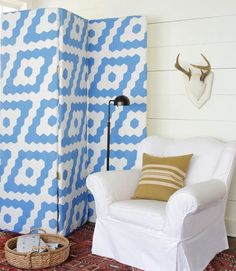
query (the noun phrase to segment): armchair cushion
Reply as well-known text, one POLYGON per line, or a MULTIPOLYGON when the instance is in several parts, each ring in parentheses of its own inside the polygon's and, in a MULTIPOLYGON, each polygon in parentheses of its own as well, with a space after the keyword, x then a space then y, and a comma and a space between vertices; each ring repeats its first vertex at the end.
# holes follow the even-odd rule
POLYGON ((190 161, 190 160, 193 155, 191 154, 179 156, 165 157, 157 157, 144 153, 143 156, 143 161, 142 174, 134 195, 133 199, 148 199, 166 201, 170 198, 169 197, 179 189, 183 187, 184 182, 190 161))
POLYGON ((165 209, 167 203, 163 201, 149 200, 144 200, 128 200, 115 202, 110 205, 108 215, 112 218, 122 222, 129 223, 140 226, 146 228, 157 230, 162 230, 164 226, 165 218, 165 209))

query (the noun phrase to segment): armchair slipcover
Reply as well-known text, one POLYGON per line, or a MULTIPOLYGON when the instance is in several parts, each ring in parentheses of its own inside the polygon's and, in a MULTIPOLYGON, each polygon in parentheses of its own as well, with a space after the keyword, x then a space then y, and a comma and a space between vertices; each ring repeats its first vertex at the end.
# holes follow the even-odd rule
POLYGON ((236 148, 234 143, 226 143, 210 138, 195 138, 176 140, 152 136, 145 139, 140 145, 138 152, 135 169, 123 171, 122 170, 94 173, 87 178, 87 186, 93 194, 95 199, 97 218, 93 240, 92 253, 103 256, 113 258, 123 263, 149 271, 202 271, 217 253, 228 248, 227 238, 224 220, 225 207, 229 188, 234 166, 236 148), (131 200, 141 173, 143 152, 156 156, 174 156, 193 153, 193 157, 190 164, 184 187, 173 194, 167 202, 151 200, 131 200))

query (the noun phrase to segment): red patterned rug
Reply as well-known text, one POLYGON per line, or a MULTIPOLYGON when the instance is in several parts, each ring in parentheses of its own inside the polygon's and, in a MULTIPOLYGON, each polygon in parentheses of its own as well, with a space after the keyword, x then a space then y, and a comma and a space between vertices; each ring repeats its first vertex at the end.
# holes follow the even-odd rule
MULTIPOLYGON (((140 271, 139 269, 124 265, 110 259, 93 255, 91 253, 92 237, 94 228, 94 224, 88 223, 79 230, 72 233, 69 237, 70 243, 71 245, 70 256, 67 261, 63 264, 53 268, 44 269, 40 269, 40 271, 82 271, 111 271, 115 270, 124 271, 140 271)), ((213 259, 205 270, 206 271, 236 271, 236 252, 228 250, 219 254, 213 259)), ((0 234, 0 271, 16 271, 23 270, 9 266, 6 261, 4 257, 4 245, 7 239, 14 237, 17 234, 9 233, 0 234)))

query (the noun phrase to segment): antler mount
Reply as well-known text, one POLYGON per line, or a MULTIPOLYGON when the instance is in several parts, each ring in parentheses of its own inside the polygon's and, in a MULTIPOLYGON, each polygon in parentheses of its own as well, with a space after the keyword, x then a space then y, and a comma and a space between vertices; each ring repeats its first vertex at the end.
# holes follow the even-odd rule
MULTIPOLYGON (((204 81, 205 79, 211 71, 211 66, 209 62, 206 57, 202 54, 201 54, 204 59, 207 63, 207 65, 205 66, 190 64, 192 66, 201 70, 201 72, 200 81, 204 81)), ((192 74, 190 67, 188 71, 183 68, 179 63, 179 58, 180 54, 179 53, 176 59, 175 67, 186 75, 187 75, 190 81, 192 74)))

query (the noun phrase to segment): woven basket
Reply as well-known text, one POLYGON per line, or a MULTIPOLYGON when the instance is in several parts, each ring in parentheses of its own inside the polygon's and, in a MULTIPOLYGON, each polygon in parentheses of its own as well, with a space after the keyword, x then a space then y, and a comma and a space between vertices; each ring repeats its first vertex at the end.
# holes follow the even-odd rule
POLYGON ((58 265, 65 261, 68 258, 70 249, 69 240, 64 237, 58 235, 50 234, 46 234, 45 230, 39 229, 33 229, 36 230, 40 230, 44 232, 44 234, 39 234, 43 241, 47 243, 58 243, 62 245, 62 247, 58 249, 54 250, 49 250, 46 252, 38 253, 34 252, 24 253, 19 253, 13 250, 16 248, 17 240, 18 237, 12 238, 7 241, 5 245, 5 256, 8 263, 13 266, 18 268, 25 269, 35 269, 51 267, 58 265))

